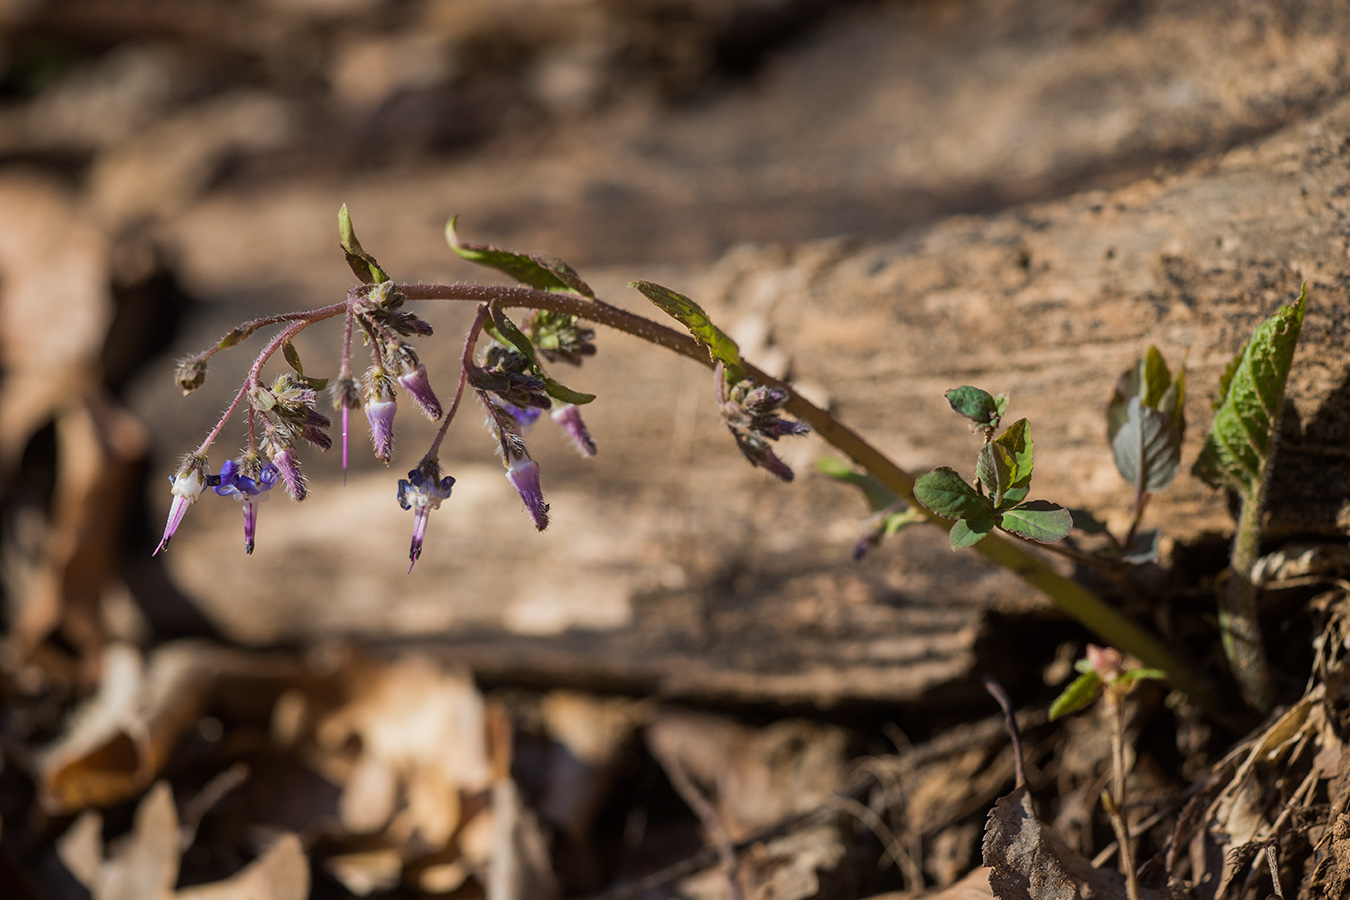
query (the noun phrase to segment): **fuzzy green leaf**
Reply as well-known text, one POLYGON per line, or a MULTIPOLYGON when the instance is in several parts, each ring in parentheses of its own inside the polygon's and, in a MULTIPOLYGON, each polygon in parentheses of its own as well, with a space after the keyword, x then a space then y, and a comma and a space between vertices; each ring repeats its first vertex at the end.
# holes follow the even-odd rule
POLYGON ((1000 406, 996 399, 986 391, 969 385, 965 385, 946 392, 945 396, 953 411, 979 425, 996 425, 1001 412, 1000 406))
POLYGON ((955 519, 992 517, 994 510, 989 500, 983 496, 956 471, 948 467, 942 467, 920 476, 916 481, 914 489, 915 498, 924 506, 939 516, 955 519))
POLYGON ((445 237, 452 250, 465 260, 499 270, 520 283, 539 290, 569 292, 594 300, 594 292, 569 265, 556 257, 540 253, 528 254, 511 251, 489 245, 464 242, 459 239, 456 230, 457 217, 452 217, 445 226, 445 237))
POLYGON ((1062 539, 1069 534, 1073 526, 1072 516, 1067 509, 1048 501, 1038 500, 1028 502, 1002 512, 999 524, 1004 529, 1025 538, 1042 543, 1053 543, 1062 539))
POLYGON ((1207 440, 1193 469, 1194 473, 1212 487, 1229 487, 1239 490, 1249 499, 1259 494, 1272 456, 1287 379, 1306 310, 1306 288, 1305 284, 1298 300, 1284 307, 1259 325, 1226 376, 1226 389, 1207 440))
POLYGON ((1063 692, 1053 701, 1049 713, 1049 719, 1053 721, 1084 709, 1093 703, 1101 693, 1101 680, 1095 671, 1086 671, 1067 686, 1063 692))
POLYGON ((644 281, 636 281, 628 283, 665 312, 682 323, 700 343, 707 348, 712 359, 723 362, 728 383, 735 383, 744 378, 744 370, 738 348, 734 341, 716 326, 700 306, 687 297, 655 283, 644 281))
POLYGON ((1182 430, 1174 426, 1172 418, 1160 410, 1142 405, 1140 396, 1134 396, 1125 406, 1124 418, 1112 437, 1111 445, 1115 463, 1121 476, 1139 492, 1155 493, 1170 485, 1179 467, 1181 458, 1182 430))
POLYGON ((1013 423, 994 441, 1007 450, 1013 466, 1010 485, 1003 492, 998 504, 999 508, 1011 507, 1025 500, 1029 492, 1029 487, 1034 467, 1033 456, 1034 445, 1030 436, 1028 419, 1023 418, 1013 423))
POLYGON ((878 512, 899 502, 900 498, 895 493, 868 474, 858 471, 844 461, 834 457, 820 457, 815 462, 817 469, 823 474, 835 480, 856 486, 863 493, 871 512, 878 512))
POLYGON ((344 203, 339 212, 339 220, 340 240, 349 266, 358 279, 367 284, 377 284, 392 280, 374 258, 364 251, 355 235, 349 212, 344 203))
POLYGON ((298 352, 290 341, 284 341, 282 347, 283 355, 286 361, 296 372, 302 379, 304 376, 303 367, 298 352))
POLYGON ((997 522, 990 516, 983 516, 971 519, 958 519, 953 525, 949 532, 949 541, 953 550, 958 550, 973 545, 981 540, 995 528, 997 522))
POLYGON ((977 477, 991 496, 993 505, 997 507, 1001 504, 1006 491, 1013 486, 1013 482, 1016 471, 1016 465, 1011 452, 1002 444, 997 441, 991 441, 982 448, 977 459, 976 470, 977 477))

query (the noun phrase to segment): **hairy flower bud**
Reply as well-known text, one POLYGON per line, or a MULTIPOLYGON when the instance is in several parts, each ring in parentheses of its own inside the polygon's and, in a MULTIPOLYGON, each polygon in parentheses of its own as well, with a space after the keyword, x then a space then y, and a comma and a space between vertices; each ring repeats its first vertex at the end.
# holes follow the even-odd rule
POLYGON ((510 463, 506 475, 508 479, 516 489, 524 502, 537 530, 544 531, 548 524, 549 504, 544 500, 540 480, 540 470, 537 462, 526 457, 510 463))
POLYGON ((562 427, 582 456, 590 457, 596 454, 597 448, 589 431, 581 416, 581 412, 578 406, 569 403, 557 406, 551 411, 551 417, 555 423, 562 427))
POLYGON ((397 407, 396 401, 391 399, 383 401, 368 401, 363 407, 369 423, 374 453, 381 462, 388 464, 391 460, 393 435, 393 422, 397 407))
POLYGON ((418 362, 417 367, 410 370, 406 370, 397 379, 400 385, 419 406, 429 419, 436 421, 442 416, 442 409, 439 401, 430 385, 425 365, 418 362))
POLYGON ((199 387, 204 383, 207 373, 207 362, 199 355, 181 360, 178 364, 174 374, 175 381, 185 396, 199 387))

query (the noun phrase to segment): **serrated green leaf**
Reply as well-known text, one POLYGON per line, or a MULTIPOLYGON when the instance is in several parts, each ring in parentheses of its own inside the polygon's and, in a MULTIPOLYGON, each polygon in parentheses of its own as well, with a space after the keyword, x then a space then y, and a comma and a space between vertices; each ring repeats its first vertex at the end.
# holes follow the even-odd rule
POLYGON ((862 492, 869 506, 870 511, 875 513, 899 502, 900 498, 895 493, 868 474, 860 472, 844 461, 834 457, 821 457, 814 462, 819 472, 835 480, 853 485, 862 492))
POLYGON ((349 266, 358 279, 367 284, 377 284, 392 280, 374 258, 364 251, 356 237, 347 206, 343 204, 339 212, 340 241, 349 266))
POLYGON ((976 387, 966 385, 946 391, 945 396, 953 411, 979 425, 988 425, 996 423, 1001 411, 995 398, 987 392, 976 387))
POLYGON ((1273 450, 1285 388, 1306 308, 1306 288, 1305 284, 1298 299, 1258 325, 1243 351, 1225 375, 1225 392, 1209 435, 1192 471, 1210 486, 1236 488, 1249 498, 1257 496, 1264 481, 1273 450))
POLYGON ((525 254, 488 245, 464 242, 459 239, 456 229, 457 217, 452 217, 445 226, 445 236, 450 248, 463 259, 501 271, 520 283, 539 290, 569 292, 594 300, 594 292, 571 267, 561 260, 548 254, 537 253, 525 254))
POLYGON ((1002 502, 1005 492, 1013 486, 1016 467, 1012 454, 1005 446, 997 441, 991 441, 983 446, 977 459, 976 470, 977 477, 989 493, 994 506, 998 507, 1002 502))
POLYGON ((1139 492, 1155 493, 1167 487, 1173 479, 1180 464, 1182 437, 1181 430, 1173 426, 1171 417, 1157 409, 1143 406, 1140 396, 1130 398, 1125 407, 1125 416, 1112 438, 1111 445, 1115 463, 1121 476, 1139 492))
POLYGON ((1101 680, 1094 670, 1082 674, 1067 686, 1051 705, 1048 718, 1053 721, 1084 709, 1093 703, 1101 693, 1101 680))
POLYGON ((988 498, 981 495, 952 468, 942 467, 920 476, 916 481, 914 489, 915 498, 924 506, 939 516, 955 519, 992 517, 993 507, 988 498))
POLYGON ((1073 523, 1072 517, 1068 510, 1054 503, 1042 500, 1028 502, 1002 512, 999 525, 1004 529, 1027 539, 1042 543, 1053 543, 1066 537, 1072 529, 1073 523))
POLYGON ((738 348, 734 341, 716 326, 698 304, 683 295, 655 283, 644 281, 633 281, 628 286, 635 288, 666 313, 684 324, 698 342, 707 348, 712 358, 723 363, 728 382, 735 383, 744 378, 744 370, 738 348))
POLYGON ((1144 406, 1158 408, 1163 394, 1171 384, 1171 373, 1156 346, 1150 345, 1139 365, 1140 382, 1138 394, 1144 406))
POLYGON ((949 541, 953 550, 957 550, 974 545, 984 538, 996 527, 996 521, 990 516, 982 516, 971 519, 957 519, 949 531, 949 541))

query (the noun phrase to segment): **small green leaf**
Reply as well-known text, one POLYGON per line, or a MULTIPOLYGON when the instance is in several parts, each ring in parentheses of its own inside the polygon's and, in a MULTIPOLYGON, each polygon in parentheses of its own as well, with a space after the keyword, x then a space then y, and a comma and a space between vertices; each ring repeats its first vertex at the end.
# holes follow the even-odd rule
POLYGON ((899 502, 901 498, 870 475, 858 471, 844 461, 834 457, 820 457, 815 462, 817 469, 823 474, 835 480, 853 485, 860 489, 865 497, 871 512, 878 512, 899 502))
POLYGON ((296 372, 303 380, 304 375, 303 368, 298 352, 290 341, 288 340, 283 342, 282 349, 285 360, 296 372))
POLYGON ((945 466, 922 475, 916 480, 914 490, 915 498, 924 506, 939 516, 955 519, 992 517, 994 510, 989 500, 980 494, 953 469, 945 466))
MULTIPOLYGON (((979 425, 996 425, 1001 412, 1000 404, 994 397, 984 390, 967 385, 946 391, 945 396, 953 411, 979 425)), ((1006 406, 1006 396, 999 395, 1005 397, 1002 406, 1006 406)))
POLYGON ((949 532, 949 541, 953 550, 959 550, 973 545, 981 540, 995 528, 997 522, 990 516, 982 516, 972 519, 959 519, 955 521, 949 532))
POLYGON ((1095 671, 1087 671, 1074 680, 1052 703, 1049 713, 1049 719, 1053 721, 1084 709, 1093 703, 1101 693, 1101 680, 1095 671))
POLYGON ((1068 510, 1052 502, 1041 500, 1027 502, 1003 512, 999 524, 1004 529, 1025 538, 1042 543, 1053 543, 1066 537, 1072 529, 1073 523, 1072 517, 1068 510))
POLYGON ((698 342, 707 348, 712 359, 722 362, 725 368, 727 381, 734 384, 744 378, 744 371, 738 348, 734 341, 716 326, 701 307, 687 297, 655 283, 644 281, 635 281, 628 283, 665 312, 685 325, 698 342))
POLYGON ((1157 409, 1143 405, 1139 396, 1130 399, 1126 405, 1124 418, 1112 437, 1111 445, 1115 463, 1121 476, 1139 492, 1155 493, 1167 487, 1173 479, 1180 465, 1182 433, 1174 424, 1170 416, 1157 409))
POLYGON ((1217 409, 1213 426, 1192 472, 1213 487, 1230 487, 1239 490, 1249 499, 1259 494, 1272 456, 1287 379, 1303 321, 1307 298, 1305 284, 1297 301, 1281 309, 1256 327, 1252 337, 1225 376, 1223 400, 1217 409))
POLYGON ((550 396, 564 403, 570 403, 578 406, 588 404, 596 399, 596 395, 576 391, 561 384, 549 376, 544 375, 545 389, 550 396))
POLYGON ((548 254, 527 254, 506 250, 489 245, 464 242, 459 239, 456 230, 457 217, 452 217, 445 226, 445 237, 450 247, 463 259, 501 271, 522 284, 539 290, 569 292, 594 300, 594 292, 568 264, 548 254))
POLYGON ((1116 679, 1116 683, 1128 686, 1139 680, 1152 680, 1167 681, 1167 675, 1162 670, 1147 668, 1129 669, 1116 679))
POLYGON ((367 284, 376 284, 386 282, 391 280, 375 259, 363 250, 355 235, 349 212, 344 203, 339 212, 340 239, 348 264, 358 279, 367 284))
POLYGON ((976 470, 977 477, 991 495, 993 506, 998 507, 1002 502, 1004 493, 1013 486, 1016 467, 1012 454, 1005 446, 997 441, 991 441, 982 448, 977 459, 976 470))
POLYGON ((998 505, 1000 509, 1011 507, 1023 502, 1029 493, 1029 487, 1034 467, 1033 460, 1034 445, 1030 437, 1028 420, 1024 418, 1013 423, 995 442, 1007 450, 1013 466, 1010 485, 1003 492, 998 505))

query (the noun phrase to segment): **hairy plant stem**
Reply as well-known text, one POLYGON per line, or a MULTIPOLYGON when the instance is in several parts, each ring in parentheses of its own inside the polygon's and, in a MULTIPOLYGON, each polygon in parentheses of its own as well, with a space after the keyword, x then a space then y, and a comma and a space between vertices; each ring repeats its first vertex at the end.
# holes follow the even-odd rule
POLYGON ((1111 719, 1112 755, 1112 790, 1103 792, 1101 800, 1117 838, 1120 869, 1126 880, 1126 889, 1128 900, 1140 900, 1140 896, 1126 811, 1125 791, 1126 773, 1124 746, 1124 697, 1116 685, 1108 685, 1104 697, 1107 716, 1111 719))
POLYGON ((1261 522, 1266 478, 1256 479, 1257 487, 1251 496, 1244 494, 1231 557, 1231 571, 1226 588, 1220 596, 1219 621, 1223 647, 1244 700, 1251 706, 1261 712, 1269 711, 1274 704, 1274 689, 1259 627, 1257 604, 1259 589, 1252 579, 1252 574, 1259 557, 1261 522))
MULTIPOLYGON (((1020 543, 991 533, 973 548, 1046 594, 1063 610, 1109 644, 1138 658, 1144 665, 1165 672, 1171 685, 1211 711, 1219 708, 1212 688, 1190 667, 1159 640, 1076 581, 1062 575, 1020 543)), ((394 287, 409 300, 440 300, 490 302, 506 308, 533 308, 574 316, 626 333, 713 367, 707 350, 689 335, 601 301, 566 293, 541 291, 520 287, 406 284, 394 287)), ((791 386, 744 362, 746 372, 759 383, 784 389, 790 397, 783 409, 810 425, 817 434, 943 529, 953 524, 919 505, 913 495, 914 476, 905 471, 847 426, 794 391, 791 386)))

